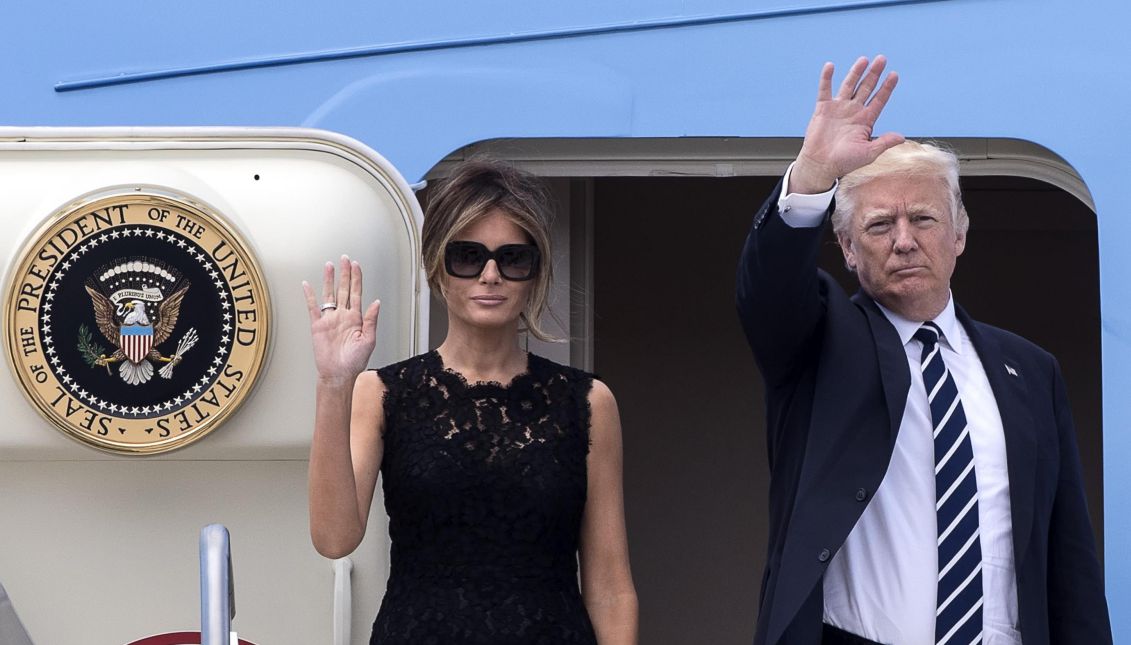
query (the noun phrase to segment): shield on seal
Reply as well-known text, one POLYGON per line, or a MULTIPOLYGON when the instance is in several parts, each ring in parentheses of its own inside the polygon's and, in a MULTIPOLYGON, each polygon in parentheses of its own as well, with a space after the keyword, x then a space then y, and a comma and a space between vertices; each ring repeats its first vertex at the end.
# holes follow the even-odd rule
POLYGON ((146 358, 152 346, 153 334, 153 327, 149 325, 120 326, 119 343, 123 351, 132 363, 137 364, 146 358))

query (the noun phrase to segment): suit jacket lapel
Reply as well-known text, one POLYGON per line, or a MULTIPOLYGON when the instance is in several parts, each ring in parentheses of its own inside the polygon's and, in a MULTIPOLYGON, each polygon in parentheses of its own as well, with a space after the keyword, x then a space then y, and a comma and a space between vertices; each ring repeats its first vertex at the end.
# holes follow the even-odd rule
POLYGON ((910 377, 906 353, 895 329, 880 310, 872 299, 862 292, 858 292, 851 299, 866 312, 876 348, 891 427, 889 446, 894 447, 903 415, 910 383, 910 377))
POLYGON ((979 356, 994 395, 1001 419, 1006 443, 1015 563, 1021 562, 1028 545, 1034 513, 1034 493, 1036 470, 1036 442, 1033 432, 1034 426, 1031 413, 1026 404, 1026 390, 1025 375, 1017 369, 1017 363, 1005 356, 996 338, 980 330, 978 324, 960 307, 956 306, 956 315, 966 330, 979 356))

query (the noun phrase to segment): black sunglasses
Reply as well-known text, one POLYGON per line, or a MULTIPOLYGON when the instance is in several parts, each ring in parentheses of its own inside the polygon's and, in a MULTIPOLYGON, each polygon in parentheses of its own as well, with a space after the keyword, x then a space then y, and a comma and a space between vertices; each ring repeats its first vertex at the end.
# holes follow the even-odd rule
POLYGON ((475 278, 479 276, 489 260, 494 259, 501 275, 508 280, 521 281, 532 279, 538 271, 540 256, 538 248, 532 244, 506 244, 490 252, 483 243, 467 241, 452 241, 445 248, 444 262, 447 273, 457 278, 475 278))

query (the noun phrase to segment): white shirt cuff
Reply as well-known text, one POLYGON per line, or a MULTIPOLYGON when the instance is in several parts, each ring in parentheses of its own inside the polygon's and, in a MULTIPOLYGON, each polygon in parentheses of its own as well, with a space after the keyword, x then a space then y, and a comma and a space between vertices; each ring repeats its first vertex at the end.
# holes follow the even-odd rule
POLYGON ((781 192, 777 206, 780 217, 787 225, 793 228, 809 228, 816 227, 822 224, 825 213, 832 201, 839 182, 835 182, 832 188, 825 192, 811 195, 790 193, 789 188, 790 177, 795 161, 786 171, 781 192))

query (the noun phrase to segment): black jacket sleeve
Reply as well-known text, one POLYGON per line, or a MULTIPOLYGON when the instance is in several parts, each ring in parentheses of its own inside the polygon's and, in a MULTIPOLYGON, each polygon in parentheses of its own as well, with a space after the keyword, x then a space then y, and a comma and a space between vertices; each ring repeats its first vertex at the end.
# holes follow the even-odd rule
POLYGON ((1054 375, 1051 395, 1054 403, 1059 444, 1059 475, 1049 526, 1048 547, 1048 585, 1050 642, 1056 644, 1111 644, 1112 636, 1102 576, 1091 529, 1083 486, 1077 440, 1065 385, 1059 365, 1052 358, 1054 375))
POLYGON ((813 340, 826 309, 817 270, 817 257, 824 226, 808 228, 792 228, 783 221, 776 207, 782 186, 780 182, 758 211, 740 257, 736 285, 736 304, 741 324, 767 385, 772 387, 788 379, 805 361, 814 359, 817 348, 813 340))

